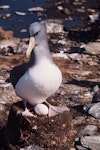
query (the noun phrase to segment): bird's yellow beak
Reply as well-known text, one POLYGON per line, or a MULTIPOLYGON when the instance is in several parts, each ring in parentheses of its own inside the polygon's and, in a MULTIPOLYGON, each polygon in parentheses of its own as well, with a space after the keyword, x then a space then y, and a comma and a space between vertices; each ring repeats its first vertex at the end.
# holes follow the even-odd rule
POLYGON ((26 52, 26 57, 29 58, 32 50, 34 48, 35 44, 36 44, 35 39, 34 37, 30 37, 29 44, 29 46, 26 52))

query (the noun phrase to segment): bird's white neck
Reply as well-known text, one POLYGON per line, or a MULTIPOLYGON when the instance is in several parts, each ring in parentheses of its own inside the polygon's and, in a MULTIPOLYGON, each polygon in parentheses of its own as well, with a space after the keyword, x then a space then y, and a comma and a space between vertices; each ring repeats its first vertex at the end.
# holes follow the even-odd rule
POLYGON ((51 57, 49 49, 48 44, 46 41, 44 45, 44 43, 40 43, 35 46, 31 54, 31 57, 29 62, 29 66, 32 67, 34 66, 34 64, 40 63, 44 60, 50 60, 53 64, 53 61, 51 57))

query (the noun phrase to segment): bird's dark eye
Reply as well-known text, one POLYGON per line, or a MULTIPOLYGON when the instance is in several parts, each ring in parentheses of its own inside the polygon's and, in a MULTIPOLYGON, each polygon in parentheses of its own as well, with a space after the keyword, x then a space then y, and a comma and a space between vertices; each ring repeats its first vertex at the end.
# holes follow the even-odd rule
POLYGON ((33 36, 35 37, 39 32, 40 31, 36 32, 33 36))

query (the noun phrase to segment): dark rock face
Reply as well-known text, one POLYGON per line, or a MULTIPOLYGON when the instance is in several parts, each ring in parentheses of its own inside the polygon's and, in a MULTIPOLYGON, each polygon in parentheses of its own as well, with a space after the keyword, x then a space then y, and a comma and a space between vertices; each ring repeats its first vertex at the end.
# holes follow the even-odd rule
POLYGON ((6 136, 6 142, 8 145, 9 146, 10 144, 15 145, 19 143, 24 143, 24 145, 30 145, 34 144, 42 147, 48 149, 53 149, 55 148, 60 150, 61 149, 67 149, 71 147, 75 136, 75 131, 73 127, 72 118, 70 111, 66 111, 60 114, 53 117, 44 116, 40 117, 41 116, 33 117, 23 117, 21 114, 22 108, 22 102, 16 102, 12 107, 8 118, 8 122, 5 130, 6 136), (19 107, 20 105, 21 107, 19 107))

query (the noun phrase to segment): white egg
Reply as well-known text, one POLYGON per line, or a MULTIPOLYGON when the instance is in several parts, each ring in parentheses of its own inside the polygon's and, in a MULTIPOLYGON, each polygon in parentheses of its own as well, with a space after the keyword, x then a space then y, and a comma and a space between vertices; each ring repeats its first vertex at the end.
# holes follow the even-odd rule
POLYGON ((34 110, 37 114, 42 116, 43 115, 47 115, 48 113, 48 107, 44 104, 37 104, 34 108, 34 110))

